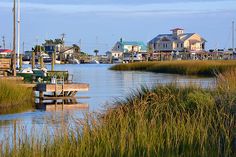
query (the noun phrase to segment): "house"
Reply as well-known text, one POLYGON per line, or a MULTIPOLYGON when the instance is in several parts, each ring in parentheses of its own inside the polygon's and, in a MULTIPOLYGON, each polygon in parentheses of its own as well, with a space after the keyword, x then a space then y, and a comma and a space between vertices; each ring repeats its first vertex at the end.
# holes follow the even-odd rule
POLYGON ((151 48, 154 53, 163 52, 195 52, 204 51, 205 47, 206 40, 198 34, 194 33, 184 33, 184 29, 178 28, 176 28, 171 30, 172 32, 172 34, 162 34, 158 35, 150 41, 148 43, 149 47, 151 48))
POLYGON ((60 52, 63 47, 63 45, 61 44, 47 43, 45 44, 43 44, 45 51, 46 52, 51 56, 52 56, 52 53, 56 52, 60 52))
POLYGON ((0 58, 11 58, 12 50, 6 49, 0 49, 0 58))
POLYGON ((115 59, 120 59, 124 61, 132 61, 130 60, 137 61, 142 61, 142 54, 145 53, 146 53, 147 49, 146 44, 143 43, 145 42, 137 41, 123 41, 121 37, 120 41, 115 44, 111 51, 112 58, 115 59))

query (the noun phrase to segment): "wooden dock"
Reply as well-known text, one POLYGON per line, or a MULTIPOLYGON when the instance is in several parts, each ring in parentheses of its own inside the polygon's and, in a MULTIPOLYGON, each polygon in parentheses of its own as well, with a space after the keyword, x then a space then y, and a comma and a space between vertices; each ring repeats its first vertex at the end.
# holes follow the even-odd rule
POLYGON ((39 104, 42 105, 49 101, 56 106, 60 104, 63 106, 66 105, 66 106, 69 105, 74 104, 72 105, 78 104, 76 100, 77 99, 80 97, 76 97, 77 92, 84 92, 89 90, 89 84, 83 83, 68 83, 56 84, 38 83, 34 88, 36 92, 39 92, 39 96, 35 98, 39 100, 39 104))

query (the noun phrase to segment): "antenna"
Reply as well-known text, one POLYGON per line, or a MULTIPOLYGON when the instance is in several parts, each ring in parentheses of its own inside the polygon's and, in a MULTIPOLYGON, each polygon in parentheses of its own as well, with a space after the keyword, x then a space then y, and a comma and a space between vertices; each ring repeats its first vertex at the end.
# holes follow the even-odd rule
POLYGON ((5 49, 5 36, 2 36, 3 49, 5 49))

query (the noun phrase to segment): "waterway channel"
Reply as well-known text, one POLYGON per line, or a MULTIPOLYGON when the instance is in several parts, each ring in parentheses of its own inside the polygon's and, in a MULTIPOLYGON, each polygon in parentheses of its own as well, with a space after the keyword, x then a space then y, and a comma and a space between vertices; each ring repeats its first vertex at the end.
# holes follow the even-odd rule
MULTIPOLYGON (((54 70, 68 70, 73 76, 73 82, 87 83, 91 86, 88 92, 78 93, 77 97, 78 96, 87 96, 91 98, 86 99, 82 99, 78 102, 88 104, 89 107, 85 109, 81 109, 77 108, 54 111, 36 110, 32 110, 27 112, 15 114, 4 115, 0 115, 0 140, 4 135, 4 133, 11 129, 13 126, 13 122, 19 123, 27 128, 31 128, 32 126, 41 128, 43 126, 55 126, 63 121, 70 122, 71 117, 76 118, 83 118, 86 113, 91 112, 101 112, 105 110, 107 104, 110 104, 116 100, 124 98, 136 89, 140 88, 142 84, 143 85, 151 87, 157 84, 164 84, 172 82, 176 82, 181 84, 192 83, 200 85, 206 87, 211 86, 214 82, 214 78, 204 78, 185 76, 178 75, 172 74, 163 74, 147 72, 131 71, 112 71, 108 68, 112 65, 98 64, 87 64, 71 65, 56 65, 54 70)), ((50 69, 50 65, 48 65, 48 69, 50 69)))

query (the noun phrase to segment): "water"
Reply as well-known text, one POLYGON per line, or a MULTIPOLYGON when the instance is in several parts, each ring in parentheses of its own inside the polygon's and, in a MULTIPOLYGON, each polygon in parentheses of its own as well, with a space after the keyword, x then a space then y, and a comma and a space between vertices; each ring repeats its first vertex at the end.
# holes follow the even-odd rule
MULTIPOLYGON (((70 74, 73 74, 73 82, 87 83, 91 86, 88 92, 78 93, 77 97, 78 96, 87 96, 91 98, 87 99, 83 99, 79 100, 80 103, 84 103, 89 105, 89 109, 75 109, 60 111, 42 111, 40 110, 30 111, 23 113, 7 115, 0 115, 0 138, 4 136, 5 131, 12 128, 14 121, 30 128, 33 126, 40 128, 46 126, 56 126, 61 123, 62 119, 66 122, 70 122, 71 117, 82 118, 88 112, 104 111, 106 104, 110 103, 117 99, 126 97, 129 93, 138 88, 142 85, 149 86, 153 86, 157 84, 163 84, 173 82, 177 82, 182 84, 191 82, 199 84, 205 87, 211 84, 215 80, 212 78, 202 78, 185 76, 170 74, 161 74, 148 72, 130 71, 112 71, 107 69, 112 65, 96 64, 82 64, 78 65, 56 65, 54 70, 68 70, 70 74)), ((50 66, 47 67, 50 69, 50 66)))

